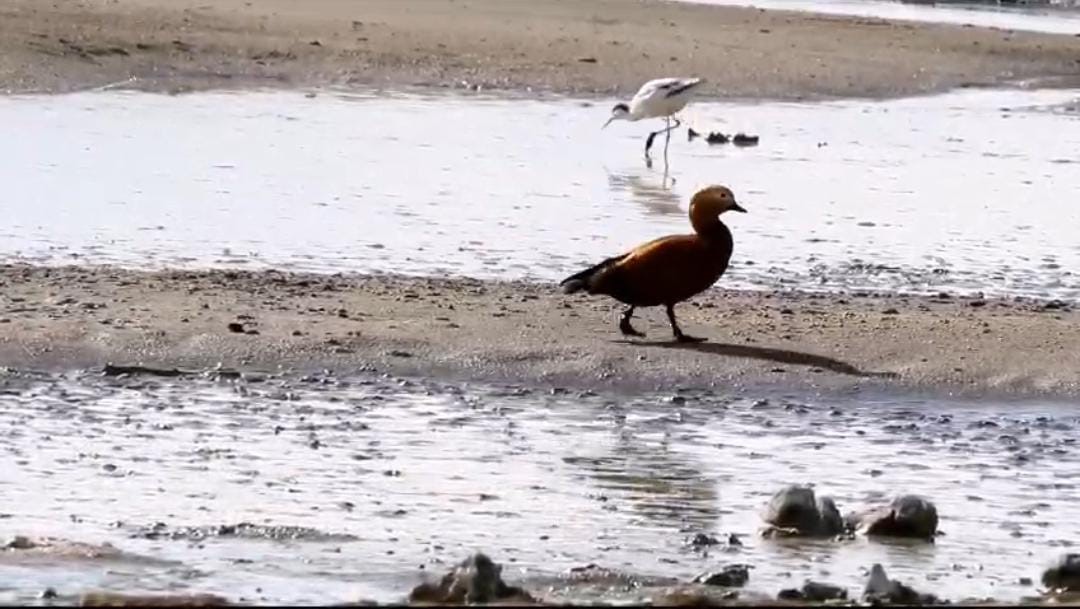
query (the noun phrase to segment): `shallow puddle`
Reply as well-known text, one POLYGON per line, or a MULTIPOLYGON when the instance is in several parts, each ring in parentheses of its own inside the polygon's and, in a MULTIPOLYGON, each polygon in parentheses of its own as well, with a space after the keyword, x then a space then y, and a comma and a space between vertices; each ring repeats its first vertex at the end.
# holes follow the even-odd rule
POLYGON ((817 13, 903 20, 920 22, 943 23, 1062 34, 1080 34, 1080 11, 1044 6, 1009 6, 991 1, 962 3, 904 2, 893 0, 692 0, 699 3, 750 6, 767 9, 804 11, 817 13))
POLYGON ((686 580, 730 562, 753 565, 748 590, 771 595, 811 577, 861 591, 867 566, 880 561, 894 578, 952 599, 980 595, 1009 601, 1034 592, 1020 577, 1038 578, 1041 567, 1080 537, 1075 441, 1080 419, 1069 405, 1050 403, 968 403, 912 398, 806 398, 695 393, 632 396, 429 383, 381 377, 340 379, 334 377, 168 380, 8 374, 0 378, 0 449, 6 465, 0 480, 0 530, 6 535, 45 535, 86 543, 110 543, 125 554, 86 559, 0 551, 0 602, 31 602, 48 586, 64 597, 84 590, 213 592, 246 601, 326 603, 361 599, 398 600, 425 575, 433 576, 477 549, 504 563, 506 577, 550 598, 632 600, 657 594, 656 587, 610 589, 568 584, 557 576, 589 562, 631 574, 686 580), (922 493, 937 502, 945 535, 933 544, 872 541, 769 541, 756 537, 761 506, 783 484, 810 482, 835 498, 844 513, 898 492, 922 493), (686 544, 694 534, 740 535, 742 547, 703 553, 686 544))
POLYGON ((119 92, 0 99, 0 176, 5 223, 0 228, 0 256, 47 263, 102 262, 141 266, 239 266, 321 271, 444 273, 490 278, 560 279, 582 266, 661 234, 688 231, 685 208, 694 189, 714 181, 730 184, 750 213, 729 218, 737 242, 733 265, 723 284, 738 287, 869 288, 933 292, 942 289, 1069 298, 1080 294, 1072 269, 1080 268, 1079 208, 1072 203, 1080 193, 1080 113, 1070 106, 1076 91, 969 91, 946 95, 884 102, 693 104, 685 115, 697 130, 745 131, 762 137, 759 147, 710 146, 681 132, 672 143, 668 178, 659 159, 650 171, 642 161, 643 135, 654 125, 619 123, 601 131, 610 104, 562 100, 493 99, 480 96, 368 96, 303 92, 214 93, 174 96, 119 92))

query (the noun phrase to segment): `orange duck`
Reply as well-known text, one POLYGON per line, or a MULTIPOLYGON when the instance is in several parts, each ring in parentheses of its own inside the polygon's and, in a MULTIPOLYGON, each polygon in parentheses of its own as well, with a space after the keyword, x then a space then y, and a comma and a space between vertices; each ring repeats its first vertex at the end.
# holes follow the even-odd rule
POLYGON ((645 336, 630 324, 635 308, 664 305, 675 339, 680 342, 700 342, 706 339, 686 335, 680 329, 675 318, 674 305, 709 289, 727 269, 733 249, 733 239, 730 230, 719 218, 726 211, 747 212, 736 201, 732 191, 726 187, 715 185, 700 190, 692 197, 689 209, 689 219, 696 234, 667 236, 643 244, 627 253, 610 258, 565 279, 560 283, 565 293, 570 294, 584 290, 590 294, 608 295, 629 306, 621 318, 619 327, 624 336, 645 336))

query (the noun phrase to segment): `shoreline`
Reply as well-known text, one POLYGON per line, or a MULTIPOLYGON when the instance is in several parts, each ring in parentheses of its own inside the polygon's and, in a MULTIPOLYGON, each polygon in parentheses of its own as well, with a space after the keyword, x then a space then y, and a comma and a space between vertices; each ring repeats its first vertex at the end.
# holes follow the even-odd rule
POLYGON ((859 98, 882 99, 948 91, 961 87, 1018 86, 1033 81, 1064 87, 1080 85, 1080 37, 691 3, 629 3, 616 0, 540 0, 433 0, 419 7, 383 0, 347 5, 329 0, 313 0, 299 6, 286 0, 220 0, 211 7, 192 1, 139 0, 84 6, 60 5, 42 9, 31 0, 12 0, 0 21, 0 92, 59 93, 116 85, 172 93, 210 89, 264 87, 428 88, 552 93, 578 97, 630 96, 644 80, 667 74, 695 74, 708 80, 702 99, 810 100, 859 98))
POLYGON ((373 372, 467 381, 623 392, 717 389, 732 392, 810 391, 814 393, 944 395, 960 398, 1043 399, 1080 396, 1080 355, 1072 348, 1080 339, 1080 313, 1064 303, 973 298, 711 290, 676 309, 685 331, 711 338, 705 345, 674 345, 662 311, 644 309, 638 314, 646 339, 625 342, 616 329, 617 303, 605 298, 565 296, 549 284, 376 275, 324 275, 267 271, 134 271, 111 267, 44 267, 0 264, 0 368, 48 371, 101 368, 107 364, 205 370, 221 367, 245 371, 305 371, 331 369, 340 374, 373 372))

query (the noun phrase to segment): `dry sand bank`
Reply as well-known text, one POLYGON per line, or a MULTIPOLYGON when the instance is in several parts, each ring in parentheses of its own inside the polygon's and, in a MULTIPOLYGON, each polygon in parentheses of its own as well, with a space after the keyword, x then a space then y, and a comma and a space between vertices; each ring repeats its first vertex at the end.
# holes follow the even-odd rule
POLYGON ((828 96, 884 97, 935 91, 968 84, 989 84, 1054 75, 1075 82, 1080 74, 1080 37, 815 15, 744 8, 619 0, 120 0, 69 1, 7 0, 0 4, 0 92, 59 92, 137 79, 131 85, 152 90, 176 91, 209 87, 343 85, 471 87, 542 90, 587 95, 628 94, 649 78, 668 74, 701 75, 711 80, 706 96, 789 99, 828 96))
POLYGON ((141 363, 154 366, 202 368, 217 365, 253 369, 334 369, 343 373, 369 368, 403 374, 588 387, 640 389, 714 386, 723 389, 763 387, 844 390, 860 387, 944 390, 972 394, 1080 395, 1080 315, 1057 303, 927 298, 712 291, 679 308, 685 331, 712 339, 704 346, 673 345, 662 310, 646 310, 637 325, 649 335, 641 345, 625 342, 616 330, 617 308, 609 299, 564 296, 552 285, 400 277, 295 275, 277 272, 175 271, 152 273, 107 268, 7 266, 0 266, 0 366, 47 369, 141 363))

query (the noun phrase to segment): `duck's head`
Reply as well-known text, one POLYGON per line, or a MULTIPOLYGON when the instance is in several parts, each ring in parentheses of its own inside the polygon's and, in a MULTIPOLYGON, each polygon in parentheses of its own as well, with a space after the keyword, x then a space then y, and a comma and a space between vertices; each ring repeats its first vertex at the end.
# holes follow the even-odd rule
POLYGON ((628 120, 630 116, 629 106, 625 103, 621 103, 621 102, 614 105, 611 115, 602 128, 606 128, 610 123, 616 120, 628 120))
POLYGON ((715 217, 727 211, 746 212, 737 202, 733 193, 729 188, 721 185, 713 185, 702 189, 693 195, 690 206, 690 214, 711 217, 715 217))

